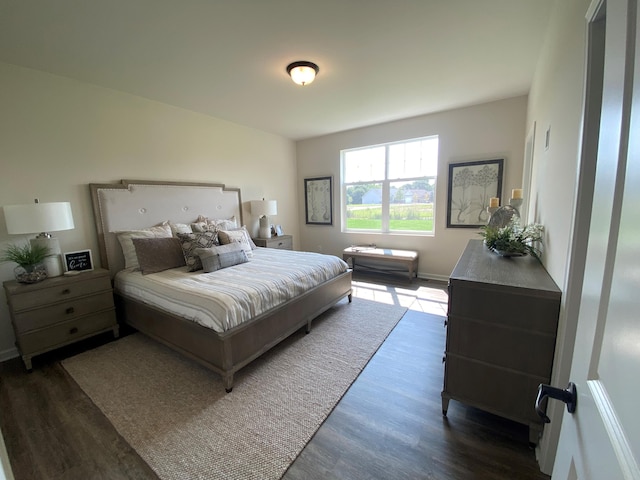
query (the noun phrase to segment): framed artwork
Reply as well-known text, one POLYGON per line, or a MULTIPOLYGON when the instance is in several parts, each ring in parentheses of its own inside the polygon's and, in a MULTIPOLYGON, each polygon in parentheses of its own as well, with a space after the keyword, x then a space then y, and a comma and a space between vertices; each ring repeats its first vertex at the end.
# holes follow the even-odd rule
POLYGON ((305 203, 305 214, 306 224, 319 225, 333 225, 332 212, 332 176, 325 177, 317 177, 304 179, 305 203))
POLYGON ((449 164, 447 215, 447 227, 454 228, 478 228, 487 224, 489 216, 487 209, 491 197, 501 198, 504 159, 489 160, 449 164))
POLYGON ((91 250, 80 250, 82 251, 69 252, 63 253, 64 265, 66 271, 86 271, 93 270, 93 264, 92 259, 91 250))

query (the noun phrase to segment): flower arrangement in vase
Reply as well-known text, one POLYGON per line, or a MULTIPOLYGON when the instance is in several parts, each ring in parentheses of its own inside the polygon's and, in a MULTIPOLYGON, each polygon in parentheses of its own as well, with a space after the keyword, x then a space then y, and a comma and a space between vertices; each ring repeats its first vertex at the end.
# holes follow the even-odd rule
POLYGON ((484 242, 488 248, 502 256, 508 257, 513 256, 521 256, 529 254, 539 259, 541 255, 541 251, 536 244, 542 241, 542 236, 545 228, 539 224, 529 224, 523 227, 515 217, 506 225, 501 227, 488 225, 481 228, 480 235, 484 237, 484 242))
POLYGON ((26 244, 22 246, 16 245, 9 245, 2 253, 0 261, 9 261, 19 264, 14 270, 16 280, 21 283, 35 283, 47 278, 47 273, 43 263, 44 259, 49 255, 49 250, 46 246, 35 244, 36 245, 26 244))

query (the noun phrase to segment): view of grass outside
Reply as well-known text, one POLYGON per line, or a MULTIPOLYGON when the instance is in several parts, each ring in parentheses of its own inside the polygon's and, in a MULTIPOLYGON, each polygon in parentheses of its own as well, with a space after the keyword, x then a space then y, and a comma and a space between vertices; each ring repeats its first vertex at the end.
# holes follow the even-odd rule
POLYGON ((345 150, 341 152, 342 175, 341 182, 343 188, 342 207, 345 214, 345 220, 343 228, 347 231, 364 231, 375 233, 411 232, 415 235, 426 235, 434 233, 434 203, 438 157, 438 136, 431 136, 422 138, 345 150))
MULTIPOLYGON (((425 203, 417 204, 391 204, 389 207, 389 231, 433 231, 433 203, 425 203)), ((364 205, 360 204, 354 205, 347 205, 347 229, 380 230, 382 225, 382 206, 369 204, 364 205)))

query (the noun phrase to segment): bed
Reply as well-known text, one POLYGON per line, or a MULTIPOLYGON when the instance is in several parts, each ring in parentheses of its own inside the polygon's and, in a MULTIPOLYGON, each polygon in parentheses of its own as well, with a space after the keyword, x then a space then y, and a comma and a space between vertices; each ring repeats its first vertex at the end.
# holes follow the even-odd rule
MULTIPOLYGON (((327 255, 257 248, 250 262, 211 273, 187 272, 185 267, 145 276, 131 268, 125 268, 125 256, 116 232, 144 229, 170 221, 175 225, 192 223, 198 217, 233 220, 242 226, 243 215, 240 189, 217 184, 122 180, 115 184, 90 184, 91 193, 102 266, 110 271, 114 284, 114 291, 119 320, 220 374, 227 393, 233 389, 234 373, 302 327, 309 333, 313 319, 346 297, 351 301, 351 270, 341 269, 319 275, 314 284, 297 291, 288 292, 289 288, 277 288, 279 280, 275 280, 269 289, 275 292, 272 304, 258 305, 245 317, 222 320, 218 326, 209 325, 192 312, 173 309, 153 299, 130 290, 146 291, 148 283, 156 283, 160 293, 155 293, 157 299, 167 295, 173 281, 186 282, 224 277, 223 283, 231 295, 229 285, 234 284, 228 278, 240 281, 241 277, 258 277, 253 273, 261 264, 272 271, 277 269, 285 280, 299 283, 294 264, 307 264, 327 255), (268 266, 275 255, 282 255, 279 269, 268 266)), ((190 301, 182 299, 181 304, 189 306, 190 301)), ((249 286, 237 288, 242 296, 242 288, 250 290, 249 286)), ((200 310, 195 302, 191 311, 200 310)), ((213 290, 219 287, 206 286, 213 290)))

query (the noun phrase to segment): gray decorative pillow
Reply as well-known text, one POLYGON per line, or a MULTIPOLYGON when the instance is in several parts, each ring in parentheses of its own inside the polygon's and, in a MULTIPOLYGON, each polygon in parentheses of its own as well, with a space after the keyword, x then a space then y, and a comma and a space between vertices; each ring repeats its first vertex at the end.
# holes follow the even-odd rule
POLYGON ((225 268, 247 262, 249 261, 248 257, 240 244, 235 242, 227 245, 214 246, 209 248, 199 248, 195 249, 195 254, 199 256, 205 273, 213 272, 225 268))
POLYGON ((165 238, 173 236, 169 224, 163 224, 156 226, 138 230, 115 232, 121 245, 125 262, 125 268, 139 268, 135 248, 132 242, 132 238, 165 238))
POLYGON ((176 238, 170 237, 168 238, 132 238, 133 245, 137 256, 138 263, 143 275, 160 272, 169 269, 185 266, 185 260, 181 246, 181 242, 176 238))
POLYGON ((218 244, 218 235, 215 231, 208 232, 185 234, 176 234, 180 240, 185 261, 189 271, 191 272, 199 270, 203 268, 200 258, 193 252, 198 248, 208 248, 218 244))

